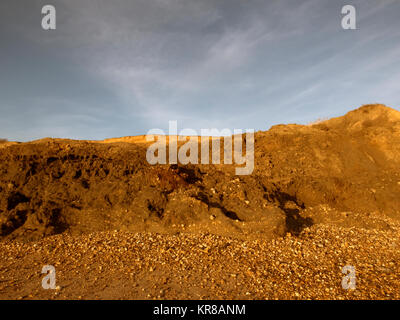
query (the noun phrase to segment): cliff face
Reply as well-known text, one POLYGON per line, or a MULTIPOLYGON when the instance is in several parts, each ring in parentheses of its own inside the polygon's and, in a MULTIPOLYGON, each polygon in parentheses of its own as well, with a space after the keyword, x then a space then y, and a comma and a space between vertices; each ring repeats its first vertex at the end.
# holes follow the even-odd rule
POLYGON ((99 142, 47 139, 26 143, 3 143, 0 149, 0 234, 2 238, 29 240, 59 233, 83 234, 94 231, 111 230, 174 232, 206 232, 237 237, 267 237, 281 236, 288 232, 297 235, 305 228, 315 224, 330 224, 377 229, 388 229, 387 219, 400 219, 400 112, 382 105, 366 105, 341 117, 310 125, 278 125, 265 132, 255 133, 255 169, 250 176, 235 176, 234 165, 149 165, 146 160, 147 143, 139 139, 115 139, 99 142))

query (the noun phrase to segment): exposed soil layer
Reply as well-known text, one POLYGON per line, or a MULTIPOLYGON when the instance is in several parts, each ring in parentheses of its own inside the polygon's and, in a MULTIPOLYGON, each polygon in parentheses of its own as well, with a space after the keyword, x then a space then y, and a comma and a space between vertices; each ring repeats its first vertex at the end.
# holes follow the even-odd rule
POLYGON ((127 138, 104 143, 53 139, 45 139, 28 143, 11 144, 0 149, 0 232, 1 238, 28 240, 36 240, 45 236, 62 233, 81 234, 96 231, 117 230, 171 232, 179 230, 202 232, 241 237, 281 236, 288 232, 296 235, 305 227, 324 222, 334 223, 341 226, 386 229, 386 223, 370 224, 367 216, 374 212, 396 219, 400 218, 400 112, 381 105, 368 105, 349 113, 345 116, 312 125, 278 125, 265 132, 257 132, 255 136, 255 170, 249 176, 235 176, 234 165, 149 165, 146 160, 147 143, 127 142, 127 138))
MULTIPOLYGON (((398 270, 392 264, 399 265, 398 251, 400 210, 400 112, 382 105, 366 105, 341 117, 309 125, 279 125, 255 134, 255 167, 252 175, 242 176, 235 175, 236 165, 184 165, 180 164, 150 165, 145 158, 149 143, 142 137, 128 137, 95 142, 54 139, 44 139, 27 143, 1 142, 0 147, 0 240, 0 288, 0 298, 34 297, 47 298, 50 293, 30 293, 29 284, 42 264, 62 264, 62 276, 69 277, 75 268, 87 268, 90 285, 78 295, 78 286, 63 290, 64 298, 88 297, 115 298, 246 298, 398 298, 399 286, 398 270), (89 259, 92 250, 100 250, 107 238, 113 241, 112 250, 134 250, 135 256, 114 257, 109 248, 104 248, 104 257, 112 256, 137 287, 136 291, 107 290, 106 275, 96 270, 103 265, 93 258, 85 266, 82 259, 89 259), (363 270, 365 287, 355 295, 343 292, 339 282, 341 264, 356 264, 363 270), (242 279, 250 287, 236 288, 228 273, 215 274, 214 280, 222 283, 207 282, 201 289, 198 276, 206 276, 205 268, 232 269, 232 274, 245 274, 247 268, 259 277, 242 279), (330 274, 324 285, 329 291, 307 289, 306 268, 310 268, 312 276, 330 274), (189 267, 197 261, 190 249, 202 245, 204 240, 215 255, 205 253, 199 266, 189 267), (177 270, 162 267, 161 259, 173 259, 163 253, 176 245, 177 270), (277 261, 306 269, 280 274, 273 264, 277 261), (385 283, 378 283, 379 268, 391 269, 385 283), (284 274, 288 287, 282 292, 274 286, 284 274), (172 285, 157 287, 159 276, 165 276, 172 285), (153 280, 151 272, 143 278, 146 268, 161 270, 153 280), (304 253, 322 263, 317 267, 312 267, 304 253), (302 289, 290 288, 302 274, 302 289), (94 278, 103 279, 104 290, 96 291, 98 287, 94 278), (242 258, 248 262, 238 265, 229 259, 242 258), (249 251, 238 253, 243 243, 248 243, 249 251), (287 250, 287 257, 280 259, 275 254, 287 250), (263 262, 263 269, 258 270, 254 264, 263 262), (296 241, 300 241, 299 250, 293 252, 296 241), (327 248, 323 260, 320 248, 327 248), (23 278, 26 268, 31 278, 23 278), (372 238, 381 243, 377 246, 372 244, 372 238), (181 280, 184 270, 189 278, 181 280)), ((114 288, 125 282, 125 276, 117 277, 110 265, 104 264, 114 288)))

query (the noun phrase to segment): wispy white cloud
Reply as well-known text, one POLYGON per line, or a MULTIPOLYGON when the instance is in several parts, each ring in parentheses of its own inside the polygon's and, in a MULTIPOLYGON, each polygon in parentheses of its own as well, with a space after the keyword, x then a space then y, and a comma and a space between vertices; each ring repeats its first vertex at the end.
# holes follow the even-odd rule
MULTIPOLYGON (((50 86, 57 91, 48 93, 43 89, 26 97, 46 115, 41 121, 29 119, 30 123, 39 123, 44 128, 42 133, 53 130, 64 135, 89 132, 116 135, 131 134, 131 126, 142 132, 151 127, 167 125, 169 119, 178 120, 190 127, 251 127, 263 129, 274 123, 300 121, 317 114, 321 117, 346 110, 375 97, 396 104, 400 103, 400 95, 397 89, 400 51, 400 45, 395 40, 400 34, 400 23, 395 13, 399 3, 391 0, 354 0, 358 15, 359 29, 355 31, 345 31, 340 28, 340 2, 327 0, 237 1, 146 0, 126 1, 54 0, 58 16, 57 32, 44 34, 37 25, 37 15, 30 16, 14 29, 10 20, 2 20, 3 31, 15 38, 14 51, 23 56, 26 51, 25 61, 35 55, 40 70, 27 75, 27 69, 16 70, 20 78, 29 77, 46 81, 45 75, 50 74, 56 79, 50 86)), ((6 0, 0 4, 0 8, 5 9, 12 0, 6 0)), ((15 98, 13 108, 23 110, 22 101, 18 106, 15 98)), ((40 1, 32 1, 29 5, 40 7, 40 1)), ((7 111, 9 120, 13 120, 12 112, 7 111)), ((21 16, 24 12, 21 8, 16 10, 21 16)), ((11 102, 12 93, 6 92, 11 102)), ((0 76, 6 84, 5 75, 0 76)))

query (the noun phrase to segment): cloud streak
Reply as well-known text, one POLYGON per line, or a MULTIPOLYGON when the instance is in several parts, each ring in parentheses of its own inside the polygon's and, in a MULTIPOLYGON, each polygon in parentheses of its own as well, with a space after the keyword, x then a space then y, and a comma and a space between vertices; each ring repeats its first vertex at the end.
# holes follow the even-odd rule
MULTIPOLYGON (((355 31, 343 31, 340 26, 342 1, 315 0, 299 1, 194 1, 171 0, 101 1, 54 1, 58 16, 57 32, 45 33, 38 27, 37 14, 26 14, 10 0, 4 0, 0 6, 1 12, 7 12, 9 18, 2 19, 0 37, 8 40, 9 46, 0 56, 14 76, 10 78, 0 74, 0 94, 3 98, 3 124, 0 135, 6 138, 28 140, 39 135, 98 139, 115 136, 141 134, 154 127, 166 128, 169 120, 179 120, 181 126, 195 129, 217 127, 266 129, 273 124, 285 122, 308 122, 317 118, 338 115, 363 103, 379 101, 397 107, 400 101, 398 90, 400 45, 398 41, 400 23, 395 13, 399 11, 400 3, 390 0, 353 1, 357 9, 359 28, 355 31), (12 15, 27 16, 21 24, 13 22, 12 15), (21 114, 30 115, 21 124, 21 114), (20 91, 25 93, 22 100, 20 91)), ((34 12, 40 12, 41 1, 30 1, 29 8, 34 12)))

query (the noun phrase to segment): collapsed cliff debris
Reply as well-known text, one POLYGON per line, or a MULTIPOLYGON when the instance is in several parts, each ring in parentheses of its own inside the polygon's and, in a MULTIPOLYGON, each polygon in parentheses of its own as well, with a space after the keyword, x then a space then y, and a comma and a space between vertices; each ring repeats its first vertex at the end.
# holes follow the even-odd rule
POLYGON ((150 165, 146 160, 147 142, 125 138, 94 142, 57 139, 46 139, 25 143, 5 143, 0 149, 0 237, 6 239, 35 240, 52 234, 67 233, 74 235, 109 230, 167 232, 204 232, 235 237, 278 237, 288 233, 299 235, 303 229, 319 223, 387 230, 386 218, 399 220, 400 214, 400 112, 382 105, 366 105, 341 117, 309 125, 277 125, 267 131, 255 133, 255 166, 252 175, 235 176, 235 165, 215 164, 184 165, 180 164, 150 165))

